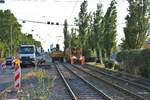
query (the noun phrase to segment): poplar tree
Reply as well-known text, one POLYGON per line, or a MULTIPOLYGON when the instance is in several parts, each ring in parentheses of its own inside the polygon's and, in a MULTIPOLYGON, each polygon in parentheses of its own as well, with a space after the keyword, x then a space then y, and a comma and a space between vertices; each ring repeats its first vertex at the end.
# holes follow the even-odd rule
POLYGON ((114 0, 112 0, 110 4, 110 6, 107 10, 106 14, 105 14, 103 22, 104 24, 103 39, 103 47, 105 51, 106 55, 106 58, 110 59, 111 54, 112 50, 112 49, 116 47, 116 33, 117 35, 116 28, 117 16, 116 1, 114 0))
POLYGON ((66 49, 67 47, 68 49, 69 45, 69 37, 68 24, 66 18, 64 22, 64 27, 63 31, 64 35, 64 52, 66 49))
POLYGON ((103 25, 102 20, 103 22, 103 17, 102 4, 100 3, 101 4, 97 4, 97 9, 95 13, 94 14, 93 30, 93 38, 94 42, 93 40, 94 43, 93 43, 97 51, 98 54, 99 52, 99 56, 97 53, 97 56, 101 57, 99 58, 101 62, 102 63, 103 63, 102 56, 103 41, 103 25))
MULTIPOLYGON (((83 50, 81 51, 85 51, 86 45, 88 38, 89 34, 89 30, 88 27, 89 29, 90 16, 88 12, 87 13, 87 9, 88 3, 87 5, 87 0, 84 0, 82 4, 81 2, 80 9, 80 11, 78 16, 80 17, 76 18, 75 19, 76 24, 78 27, 79 36, 78 34, 80 42, 79 45, 82 49, 83 50)), ((84 56, 84 52, 83 53, 84 56)))
POLYGON ((128 12, 129 12, 125 19, 126 19, 126 27, 124 28, 124 32, 125 38, 123 40, 122 47, 125 49, 138 49, 142 47, 145 41, 148 37, 150 33, 150 8, 149 10, 150 5, 149 0, 128 0, 129 4, 128 12))

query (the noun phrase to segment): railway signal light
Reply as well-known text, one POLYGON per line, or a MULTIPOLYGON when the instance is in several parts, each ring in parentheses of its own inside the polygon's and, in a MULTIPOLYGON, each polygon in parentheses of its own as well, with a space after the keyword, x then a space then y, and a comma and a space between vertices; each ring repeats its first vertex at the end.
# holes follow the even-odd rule
POLYGON ((22 21, 22 23, 26 23, 26 21, 22 21))
POLYGON ((57 25, 59 25, 58 21, 56 24, 57 25))
POLYGON ((5 3, 5 1, 4 0, 0 0, 0 3, 5 3))
POLYGON ((54 22, 51 22, 51 25, 54 25, 54 22))
POLYGON ((49 20, 47 23, 48 24, 50 24, 49 20))

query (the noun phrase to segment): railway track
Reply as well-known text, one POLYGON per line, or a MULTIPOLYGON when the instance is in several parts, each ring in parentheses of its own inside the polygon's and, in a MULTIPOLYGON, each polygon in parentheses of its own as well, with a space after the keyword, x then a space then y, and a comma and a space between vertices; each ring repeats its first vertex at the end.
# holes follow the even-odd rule
POLYGON ((98 89, 82 77, 78 75, 71 70, 67 67, 65 67, 62 65, 58 64, 57 66, 56 64, 56 67, 63 80, 66 85, 66 87, 68 90, 73 100, 112 100, 112 98, 107 95, 100 90, 98 89))
POLYGON ((82 67, 77 65, 73 67, 77 68, 78 68, 78 69, 90 74, 91 75, 100 79, 104 81, 108 84, 113 85, 118 89, 123 90, 123 91, 129 93, 127 94, 133 95, 133 96, 138 98, 138 97, 142 99, 143 98, 145 100, 150 100, 150 99, 149 90, 148 92, 147 88, 143 88, 143 85, 142 87, 132 84, 134 83, 130 84, 130 82, 122 80, 123 79, 117 79, 114 77, 104 73, 103 71, 100 72, 96 70, 95 69, 90 67, 90 68, 86 66, 87 67, 82 68, 82 67))
POLYGON ((66 65, 70 67, 67 68, 70 68, 74 71, 76 71, 76 73, 80 74, 85 78, 91 82, 93 85, 94 83, 94 86, 100 89, 105 93, 110 96, 115 100, 145 100, 144 98, 131 92, 126 89, 121 87, 116 84, 113 83, 109 81, 106 81, 106 80, 96 76, 97 75, 94 75, 86 71, 82 68, 80 68, 70 65, 66 65), (115 99, 118 98, 120 99, 115 99))
POLYGON ((82 66, 85 67, 91 68, 100 72, 101 74, 101 72, 108 75, 109 76, 113 76, 111 77, 117 78, 124 81, 134 85, 134 86, 138 86, 139 87, 144 88, 149 91, 150 91, 150 80, 140 77, 136 77, 131 75, 120 72, 115 72, 108 70, 107 70, 103 68, 97 67, 93 65, 86 64, 82 66))
POLYGON ((47 71, 52 78, 53 76, 53 80, 55 80, 51 83, 54 83, 50 86, 52 87, 50 91, 50 96, 49 94, 48 100, 71 100, 71 97, 68 91, 65 87, 65 85, 60 76, 58 72, 57 73, 56 65, 52 63, 51 62, 51 66, 48 66, 41 68, 47 71))
POLYGON ((127 75, 129 76, 123 76, 120 72, 118 76, 117 72, 116 74, 113 74, 113 72, 107 72, 107 71, 103 69, 101 71, 101 68, 98 68, 94 66, 94 67, 89 65, 85 65, 82 67, 87 68, 96 72, 112 78, 116 80, 118 80, 128 84, 129 85, 136 88, 140 88, 146 91, 142 93, 146 93, 147 95, 147 92, 150 96, 150 80, 148 80, 140 78, 136 78, 132 76, 127 75))

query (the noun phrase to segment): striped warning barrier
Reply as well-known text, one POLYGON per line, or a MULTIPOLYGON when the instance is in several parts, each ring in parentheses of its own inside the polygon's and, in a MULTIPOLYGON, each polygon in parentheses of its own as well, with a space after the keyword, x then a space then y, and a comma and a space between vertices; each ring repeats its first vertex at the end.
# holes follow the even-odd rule
POLYGON ((4 62, 3 61, 1 65, 2 69, 2 70, 6 70, 6 63, 4 62))
POLYGON ((15 67, 15 59, 12 60, 11 68, 14 69, 15 67))
POLYGON ((15 83, 14 81, 15 87, 15 89, 18 90, 21 88, 21 73, 20 60, 18 59, 16 59, 15 66, 15 72, 14 79, 15 83))

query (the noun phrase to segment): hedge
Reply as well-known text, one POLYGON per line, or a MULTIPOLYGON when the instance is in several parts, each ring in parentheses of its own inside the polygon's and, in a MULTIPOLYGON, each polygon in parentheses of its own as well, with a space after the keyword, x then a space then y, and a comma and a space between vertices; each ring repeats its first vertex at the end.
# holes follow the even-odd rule
POLYGON ((123 70, 123 71, 137 75, 140 75, 146 77, 150 77, 150 49, 142 49, 138 50, 129 50, 118 52, 117 55, 116 59, 119 63, 119 68, 117 69, 122 70, 123 70))

